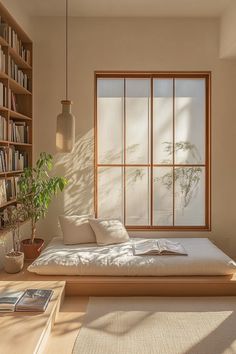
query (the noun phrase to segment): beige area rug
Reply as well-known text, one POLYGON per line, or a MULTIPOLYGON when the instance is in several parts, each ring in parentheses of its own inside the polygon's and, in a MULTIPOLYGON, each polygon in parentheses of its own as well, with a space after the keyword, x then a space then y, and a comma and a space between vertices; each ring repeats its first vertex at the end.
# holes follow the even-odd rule
POLYGON ((89 303, 85 320, 74 345, 73 354, 178 354, 236 354, 236 297, 200 297, 196 298, 156 297, 91 297, 89 303))

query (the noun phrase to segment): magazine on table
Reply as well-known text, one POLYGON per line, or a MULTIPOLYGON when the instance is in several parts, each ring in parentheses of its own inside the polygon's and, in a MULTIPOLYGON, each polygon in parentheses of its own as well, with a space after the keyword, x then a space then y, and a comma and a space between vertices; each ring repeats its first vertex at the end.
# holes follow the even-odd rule
POLYGON ((187 256, 187 253, 183 246, 178 242, 171 241, 166 239, 148 239, 150 240, 145 240, 141 242, 133 242, 133 251, 134 255, 138 256, 139 255, 176 255, 187 256))
POLYGON ((0 312, 10 312, 19 311, 24 312, 22 311, 31 312, 43 312, 45 311, 52 296, 54 290, 36 289, 26 289, 28 290, 13 293, 9 292, 8 293, 0 294, 0 312))
POLYGON ((16 303, 17 303, 24 293, 24 291, 20 291, 18 292, 8 292, 1 294, 0 295, 0 312, 14 312, 15 310, 16 303))
POLYGON ((35 289, 27 289, 16 305, 16 311, 24 311, 41 312, 45 311, 46 308, 50 300, 53 293, 53 291, 51 290, 35 289))

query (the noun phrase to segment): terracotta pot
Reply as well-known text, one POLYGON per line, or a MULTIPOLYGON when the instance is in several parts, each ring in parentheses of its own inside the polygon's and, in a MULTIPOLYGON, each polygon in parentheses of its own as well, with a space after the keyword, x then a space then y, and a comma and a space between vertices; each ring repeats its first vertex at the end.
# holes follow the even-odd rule
POLYGON ((32 244, 30 239, 25 239, 21 241, 21 249, 24 253, 26 261, 27 260, 33 260, 37 258, 39 256, 44 245, 44 240, 39 238, 35 238, 34 241, 34 243, 32 244))
POLYGON ((17 252, 17 254, 6 254, 5 257, 4 264, 4 268, 7 273, 16 273, 20 272, 23 268, 24 264, 24 253, 22 252, 17 252))

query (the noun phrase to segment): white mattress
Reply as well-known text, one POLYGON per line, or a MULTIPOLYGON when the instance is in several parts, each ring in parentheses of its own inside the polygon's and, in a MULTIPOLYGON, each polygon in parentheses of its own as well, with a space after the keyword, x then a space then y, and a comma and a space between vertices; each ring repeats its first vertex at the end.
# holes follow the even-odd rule
POLYGON ((134 238, 127 242, 118 245, 100 246, 96 244, 64 245, 62 238, 56 237, 50 243, 41 254, 28 268, 29 271, 35 273, 43 275, 85 275, 104 276, 179 276, 202 275, 222 275, 233 274, 236 269, 236 263, 213 244, 206 238, 174 238, 183 245, 189 256, 133 256, 132 242, 139 242, 144 239, 134 238))

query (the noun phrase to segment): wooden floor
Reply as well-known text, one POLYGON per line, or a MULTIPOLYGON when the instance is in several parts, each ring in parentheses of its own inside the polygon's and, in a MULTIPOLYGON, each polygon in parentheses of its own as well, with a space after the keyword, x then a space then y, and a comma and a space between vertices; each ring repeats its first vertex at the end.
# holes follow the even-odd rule
POLYGON ((55 325, 49 338, 48 343, 45 350, 44 349, 44 354, 71 354, 75 340, 79 332, 84 316, 86 312, 89 297, 69 296, 71 297, 66 297, 55 322, 55 325))

